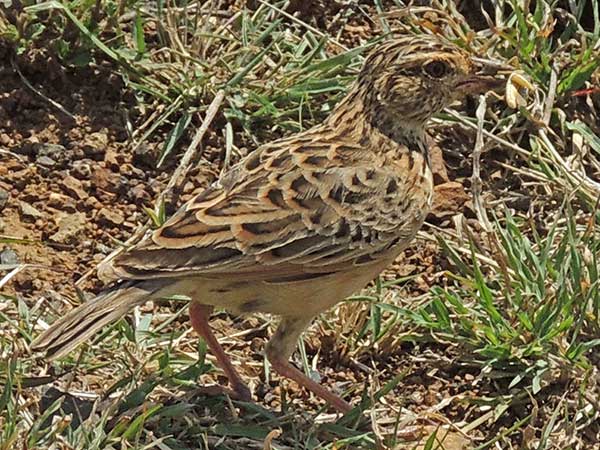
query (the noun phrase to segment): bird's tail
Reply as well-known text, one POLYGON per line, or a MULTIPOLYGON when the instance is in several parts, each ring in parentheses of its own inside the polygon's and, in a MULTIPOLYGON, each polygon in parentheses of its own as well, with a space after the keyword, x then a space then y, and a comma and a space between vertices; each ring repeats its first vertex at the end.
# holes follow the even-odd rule
POLYGON ((110 288, 93 299, 81 305, 54 323, 32 343, 32 350, 45 352, 47 359, 53 359, 60 358, 88 339, 104 326, 113 322, 127 314, 130 310, 152 298, 160 297, 167 280, 153 280, 151 281, 131 281, 118 284, 110 288))

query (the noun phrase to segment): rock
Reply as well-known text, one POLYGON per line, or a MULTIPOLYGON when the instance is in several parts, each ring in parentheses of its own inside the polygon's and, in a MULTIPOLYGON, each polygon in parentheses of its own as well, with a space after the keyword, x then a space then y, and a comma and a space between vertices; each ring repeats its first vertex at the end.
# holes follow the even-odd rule
POLYGON ((110 210, 106 208, 102 208, 98 213, 97 219, 101 223, 111 225, 120 225, 124 222, 124 218, 120 212, 115 210, 110 210))
POLYGON ((114 193, 118 192, 121 184, 121 179, 120 175, 102 167, 96 167, 91 177, 92 182, 94 186, 98 189, 105 191, 114 193))
POLYGON ((120 170, 121 174, 126 175, 130 179, 137 179, 142 180, 146 179, 146 175, 145 171, 132 165, 133 164, 126 163, 122 164, 120 170))
POLYGON ((116 172, 120 172, 123 161, 121 156, 116 153, 112 148, 108 148, 105 155, 104 159, 106 167, 116 172))
POLYGON ((73 214, 61 214, 57 222, 58 231, 48 238, 53 242, 63 244, 68 244, 76 242, 85 229, 86 221, 86 216, 82 213, 75 213, 73 214))
POLYGON ((85 191, 80 181, 72 176, 66 175, 59 183, 65 192, 78 200, 82 200, 86 199, 89 195, 85 191))
POLYGON ((153 151, 151 147, 143 143, 137 146, 134 151, 132 160, 135 165, 143 166, 151 168, 154 168, 156 163, 156 156, 153 151))
POLYGON ((108 146, 108 135, 104 132, 100 131, 100 132, 91 133, 85 137, 85 141, 82 147, 86 157, 91 158, 97 160, 101 160, 105 153, 108 146))
POLYGON ((140 183, 132 188, 130 192, 131 197, 135 204, 139 206, 150 201, 152 196, 147 192, 144 184, 140 183))
POLYGON ((454 181, 449 181, 435 186, 434 192, 432 212, 436 217, 441 217, 455 214, 461 211, 466 202, 470 199, 470 196, 466 193, 462 184, 454 181))
POLYGON ((33 176, 33 171, 29 168, 24 169, 16 171, 12 171, 11 175, 13 187, 20 191, 24 189, 31 180, 33 176))
POLYGON ((6 205, 10 196, 9 192, 4 189, 3 190, 0 186, 0 211, 2 211, 6 205))
POLYGON ((92 161, 88 159, 78 160, 73 162, 71 170, 72 175, 80 179, 90 179, 92 172, 92 167, 91 163, 92 161))
POLYGON ((32 152, 36 157, 36 161, 38 164, 48 168, 54 168, 56 165, 64 169, 72 159, 72 152, 68 150, 63 146, 58 144, 42 143, 35 143, 33 146, 32 152))
POLYGON ((98 209, 102 206, 100 202, 95 197, 91 196, 85 200, 84 205, 88 210, 91 209, 98 209))
POLYGON ((43 217, 43 214, 31 205, 25 202, 21 201, 20 200, 19 205, 22 217, 29 220, 35 221, 35 220, 43 217))
POLYGON ((0 251, 0 264, 7 265, 15 265, 19 263, 18 257, 17 255, 11 248, 7 247, 0 251))
POLYGON ((4 133, 0 133, 0 145, 9 146, 13 143, 12 140, 8 134, 4 133))
POLYGON ((57 164, 57 162, 49 157, 45 156, 40 156, 36 159, 36 163, 41 166, 49 169, 55 167, 57 164))
POLYGON ((67 151, 65 147, 61 145, 57 144, 45 143, 35 143, 33 147, 34 151, 37 156, 46 156, 55 159, 59 160, 67 151))
POLYGON ((441 148, 431 140, 430 140, 429 144, 430 164, 434 180, 434 184, 441 184, 449 181, 449 177, 447 171, 441 148))
POLYGON ((48 205, 55 208, 65 211, 70 212, 76 212, 77 206, 73 198, 59 193, 51 192, 48 198, 48 205))

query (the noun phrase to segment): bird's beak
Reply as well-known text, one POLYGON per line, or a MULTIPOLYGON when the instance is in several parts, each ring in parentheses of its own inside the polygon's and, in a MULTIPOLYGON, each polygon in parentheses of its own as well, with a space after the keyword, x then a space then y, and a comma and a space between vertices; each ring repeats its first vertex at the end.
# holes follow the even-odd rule
POLYGON ((473 58, 475 73, 467 75, 458 81, 455 87, 458 91, 464 95, 472 94, 477 94, 490 91, 502 92, 506 82, 506 77, 502 76, 513 69, 498 62, 480 58, 473 58))

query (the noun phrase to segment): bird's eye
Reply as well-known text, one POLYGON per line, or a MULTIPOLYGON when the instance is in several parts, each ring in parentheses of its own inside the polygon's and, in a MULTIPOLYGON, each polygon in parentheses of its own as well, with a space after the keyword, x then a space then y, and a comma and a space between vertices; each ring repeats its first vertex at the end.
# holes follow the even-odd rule
POLYGON ((427 75, 433 78, 439 79, 443 77, 448 74, 451 70, 447 63, 440 61, 434 61, 428 63, 424 66, 424 70, 427 75))

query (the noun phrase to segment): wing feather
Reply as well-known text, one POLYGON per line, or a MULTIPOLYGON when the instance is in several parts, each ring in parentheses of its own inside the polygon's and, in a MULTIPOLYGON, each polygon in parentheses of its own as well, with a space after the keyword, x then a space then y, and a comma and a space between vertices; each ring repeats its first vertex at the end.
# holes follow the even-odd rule
POLYGON ((413 186, 415 179, 422 175, 412 159, 386 160, 385 156, 350 146, 320 142, 278 147, 273 145, 260 148, 236 165, 221 182, 209 188, 186 204, 159 229, 135 247, 112 261, 102 272, 108 278, 132 279, 192 275, 215 277, 241 276, 247 279, 268 279, 294 276, 306 273, 331 273, 358 264, 366 264, 377 259, 377 255, 411 238, 422 223, 427 206, 424 202, 425 195, 413 186))

